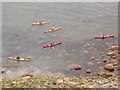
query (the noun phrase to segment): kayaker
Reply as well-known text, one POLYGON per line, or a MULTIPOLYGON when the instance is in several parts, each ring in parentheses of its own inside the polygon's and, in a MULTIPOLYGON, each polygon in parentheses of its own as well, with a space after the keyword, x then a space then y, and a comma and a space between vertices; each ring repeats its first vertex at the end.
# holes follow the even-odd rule
POLYGON ((53 44, 54 43, 50 43, 49 46, 52 46, 53 44))
POLYGON ((56 28, 54 27, 53 26, 51 30, 54 30, 56 28))
POLYGON ((15 58, 20 59, 19 55, 18 57, 15 58))
POLYGON ((104 38, 105 36, 103 33, 102 37, 104 38))
POLYGON ((102 38, 103 39, 105 39, 105 35, 103 33, 102 38))

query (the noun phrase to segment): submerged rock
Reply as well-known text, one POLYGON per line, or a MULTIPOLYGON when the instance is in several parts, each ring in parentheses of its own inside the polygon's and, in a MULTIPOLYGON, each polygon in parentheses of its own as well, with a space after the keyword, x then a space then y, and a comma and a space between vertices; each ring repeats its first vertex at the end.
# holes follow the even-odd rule
POLYGON ((91 57, 90 60, 94 60, 95 58, 96 57, 91 57))
POLYGON ((105 65, 104 69, 105 67, 105 70, 111 71, 114 71, 114 67, 113 64, 109 64, 105 65))
POLYGON ((4 65, 1 67, 8 67, 8 65, 4 65))
POLYGON ((86 63, 91 66, 93 66, 95 64, 91 62, 86 63))
POLYGON ((3 70, 1 70, 1 73, 5 73, 5 71, 3 70))
POLYGON ((118 57, 116 56, 111 56, 112 59, 116 59, 118 57))
POLYGON ((86 72, 87 73, 91 73, 91 69, 87 69, 86 72))
POLYGON ((102 59, 103 62, 107 62, 107 59, 102 59))
POLYGON ((25 74, 21 76, 24 77, 28 76, 32 77, 33 75, 28 74, 25 74))
POLYGON ((113 51, 114 50, 120 49, 120 46, 113 46, 109 49, 113 51))
POLYGON ((114 56, 116 54, 113 52, 108 52, 107 55, 110 56, 114 56))
POLYGON ((18 67, 20 65, 14 64, 13 63, 12 67, 18 67))
POLYGON ((70 70, 80 70, 81 68, 81 66, 76 64, 72 64, 68 65, 67 69, 70 70))

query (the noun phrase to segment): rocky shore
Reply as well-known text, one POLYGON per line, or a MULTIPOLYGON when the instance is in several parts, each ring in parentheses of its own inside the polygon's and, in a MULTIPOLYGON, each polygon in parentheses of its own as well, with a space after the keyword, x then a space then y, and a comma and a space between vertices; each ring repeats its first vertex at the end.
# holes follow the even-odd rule
MULTIPOLYGON (((107 53, 101 56, 101 58, 102 62, 106 63, 105 66, 101 67, 103 70, 104 68, 103 72, 98 72, 96 77, 91 76, 91 77, 73 77, 60 76, 50 75, 44 75, 36 76, 29 74, 24 75, 17 78, 11 79, 2 79, 1 77, 0 81, 3 89, 4 88, 118 88, 118 83, 120 82, 119 77, 119 73, 120 67, 118 65, 120 50, 119 52, 120 46, 116 45, 111 45, 113 46, 110 46, 107 53)), ((69 66, 68 64, 67 70, 81 70, 82 67, 78 64, 70 64, 69 66)), ((88 73, 91 73, 91 69, 88 69, 84 72, 88 73)), ((94 64, 90 62, 88 62, 88 66, 89 65, 93 66, 94 64)), ((95 58, 96 57, 91 57, 90 60, 94 60, 95 58)), ((1 73, 4 73, 4 71, 1 71, 1 73)))
POLYGON ((2 88, 118 88, 118 83, 119 81, 118 80, 118 76, 114 75, 116 74, 107 73, 103 75, 105 76, 104 77, 98 76, 100 77, 63 77, 57 76, 43 75, 35 77, 36 76, 30 75, 25 75, 18 78, 12 79, 4 79, 0 82, 2 82, 2 88))

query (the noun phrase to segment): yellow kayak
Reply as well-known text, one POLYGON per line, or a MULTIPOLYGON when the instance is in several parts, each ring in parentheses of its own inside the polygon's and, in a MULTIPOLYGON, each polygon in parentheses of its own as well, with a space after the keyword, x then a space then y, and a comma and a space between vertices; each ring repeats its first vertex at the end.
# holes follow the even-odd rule
POLYGON ((51 22, 49 21, 45 22, 38 23, 40 22, 36 23, 32 23, 32 25, 41 25, 51 22))
POLYGON ((49 32, 53 32, 61 29, 63 27, 58 27, 58 28, 47 30, 49 31, 42 31, 45 33, 49 32))
POLYGON ((24 58, 18 59, 14 57, 8 57, 8 59, 20 61, 30 61, 32 59, 30 58, 24 58))

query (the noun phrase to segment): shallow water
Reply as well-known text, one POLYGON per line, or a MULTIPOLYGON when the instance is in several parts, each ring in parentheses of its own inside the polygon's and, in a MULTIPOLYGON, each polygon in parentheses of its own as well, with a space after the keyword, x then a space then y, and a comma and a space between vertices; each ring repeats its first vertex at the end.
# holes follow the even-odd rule
MULTIPOLYGON (((41 3, 27 3, 23 2, 25 3, 3 3, 2 12, 2 51, 3 65, 9 65, 9 67, 5 67, 2 69, 5 69, 7 74, 16 75, 27 73, 28 68, 29 69, 33 69, 34 73, 51 71, 52 72, 59 73, 67 75, 78 75, 82 74, 85 75, 85 69, 90 68, 86 63, 89 59, 90 57, 95 55, 100 56, 100 53, 95 53, 85 54, 79 51, 81 51, 88 50, 88 46, 84 46, 83 42, 89 42, 90 44, 94 43, 99 45, 98 47, 105 44, 108 40, 112 42, 117 39, 98 40, 94 40, 94 37, 100 35, 104 33, 105 34, 111 35, 112 34, 117 35, 118 31, 118 23, 117 19, 118 14, 117 9, 117 3, 61 3, 47 3, 49 2, 44 3, 40 2, 41 3), (32 60, 29 62, 18 62, 19 67, 10 67, 16 62, 12 62, 14 61, 8 59, 9 55, 10 56, 32 57, 32 60), (66 66, 70 64, 72 64, 70 63, 79 64, 85 67, 82 70, 69 72, 65 70, 66 66), (62 44, 57 46, 53 49, 49 48, 43 49, 42 47, 43 45, 47 45, 52 42, 53 43, 59 42, 60 41, 64 42, 62 44), (50 29, 54 26, 55 27, 62 27, 62 29, 58 31, 51 33, 44 33, 41 31, 45 31, 50 29), (43 25, 39 26, 34 26, 30 25, 34 22, 37 22, 40 21, 51 21, 50 23, 43 25)), ((92 70, 96 70, 97 64, 96 64, 92 70)), ((103 48, 100 48, 100 51, 104 51, 103 48)), ((98 61, 91 61, 95 63, 98 61)), ((104 47, 105 48, 108 46, 104 47)))

